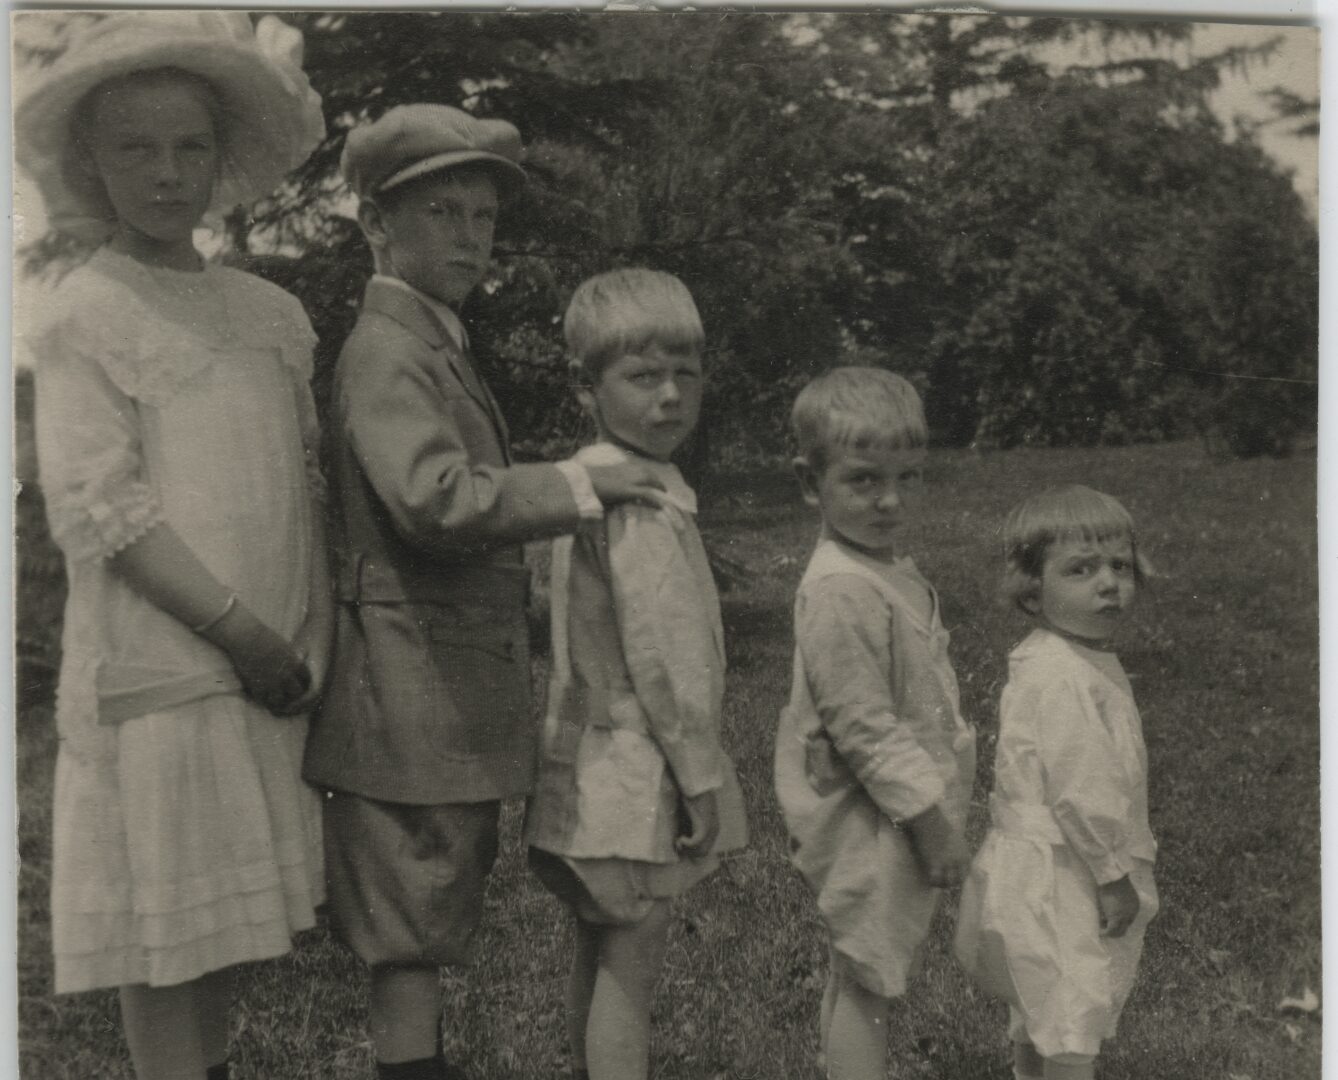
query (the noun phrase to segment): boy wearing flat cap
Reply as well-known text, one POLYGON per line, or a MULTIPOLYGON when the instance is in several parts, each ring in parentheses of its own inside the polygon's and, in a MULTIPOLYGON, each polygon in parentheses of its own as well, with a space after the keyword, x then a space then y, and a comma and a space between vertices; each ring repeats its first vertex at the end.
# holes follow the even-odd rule
POLYGON ((568 532, 609 505, 650 496, 660 484, 644 466, 584 467, 576 463, 513 464, 498 405, 470 359, 468 340, 455 311, 488 267, 498 207, 524 183, 519 133, 509 122, 479 119, 449 106, 419 104, 398 107, 349 133, 340 168, 359 199, 359 221, 376 259, 359 317, 337 363, 331 435, 334 453, 338 633, 331 685, 307 746, 304 776, 323 790, 330 907, 338 932, 371 971, 371 1032, 382 1080, 455 1080, 465 1074, 441 1058, 439 965, 467 963, 497 845, 500 799, 530 792, 537 736, 530 709, 523 542, 568 532))

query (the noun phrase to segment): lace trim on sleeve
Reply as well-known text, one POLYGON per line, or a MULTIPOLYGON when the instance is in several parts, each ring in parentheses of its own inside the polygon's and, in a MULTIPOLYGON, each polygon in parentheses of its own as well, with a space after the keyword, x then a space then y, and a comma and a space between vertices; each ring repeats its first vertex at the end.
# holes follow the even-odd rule
POLYGON ((163 520, 161 504, 154 490, 148 484, 116 476, 101 479, 82 491, 69 491, 49 499, 48 509, 53 539, 71 560, 96 560, 110 558, 140 538, 163 520))

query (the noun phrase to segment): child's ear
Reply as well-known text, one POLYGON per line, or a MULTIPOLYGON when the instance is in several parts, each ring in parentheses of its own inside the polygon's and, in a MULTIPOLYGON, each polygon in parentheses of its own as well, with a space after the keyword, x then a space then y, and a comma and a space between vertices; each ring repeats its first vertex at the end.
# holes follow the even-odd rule
POLYGON ((361 228, 369 243, 376 249, 384 248, 388 240, 383 211, 375 202, 369 199, 364 199, 359 202, 357 213, 357 219, 361 228))
POLYGON ((791 463, 799 483, 804 500, 809 506, 819 506, 818 485, 820 471, 816 469, 808 459, 802 456, 796 456, 791 463))

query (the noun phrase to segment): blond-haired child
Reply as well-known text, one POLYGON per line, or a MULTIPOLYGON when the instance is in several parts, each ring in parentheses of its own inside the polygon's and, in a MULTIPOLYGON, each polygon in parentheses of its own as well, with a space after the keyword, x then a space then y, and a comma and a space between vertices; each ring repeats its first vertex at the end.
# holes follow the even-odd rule
POLYGON ((1090 1080, 1102 1039, 1111 1037, 1136 973, 1145 928, 1159 906, 1151 869, 1157 848, 1147 822, 1147 763, 1139 716, 1126 675, 1109 644, 1147 572, 1128 512, 1112 497, 1076 484, 1029 497, 1011 512, 1004 527, 1005 594, 1037 624, 1009 656, 1009 681, 1003 693, 989 832, 969 875, 963 895, 955 949, 964 965, 983 987, 1009 1004, 1015 1075, 1020 1080, 1090 1080))
POLYGON ((695 427, 702 398, 702 325, 691 296, 678 278, 649 270, 627 269, 599 275, 577 288, 563 326, 573 355, 580 402, 595 421, 599 439, 576 456, 590 466, 639 461, 651 468, 664 487, 658 508, 628 503, 554 543, 552 589, 553 669, 538 778, 527 816, 526 836, 536 874, 575 914, 578 939, 566 997, 569 1037, 577 1074, 600 1080, 637 1080, 647 1075, 651 1001, 667 945, 671 901, 716 868, 718 854, 744 845, 743 805, 732 764, 720 746, 720 726, 725 662, 718 599, 695 522, 696 498, 670 459, 695 427))
POLYGON ((974 734, 962 718, 936 592, 903 552, 903 534, 918 510, 927 453, 927 431, 919 398, 907 380, 878 368, 846 367, 831 370, 806 386, 795 401, 791 420, 799 451, 794 463, 806 502, 820 509, 823 531, 796 594, 794 678, 791 699, 781 718, 775 754, 776 790, 791 838, 792 860, 813 890, 830 938, 831 968, 820 1014, 820 1037, 829 1078, 879 1080, 885 1072, 890 1001, 904 993, 943 886, 957 883, 967 863, 962 827, 974 772, 974 734))

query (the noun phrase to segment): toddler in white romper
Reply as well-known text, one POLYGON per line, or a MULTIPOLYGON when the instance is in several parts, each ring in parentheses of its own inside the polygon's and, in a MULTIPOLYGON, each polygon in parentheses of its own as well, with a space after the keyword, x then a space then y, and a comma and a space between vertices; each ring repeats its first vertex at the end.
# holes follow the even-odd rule
POLYGON ((958 957, 981 986, 1009 1004, 1016 1077, 1091 1077, 1102 1039, 1110 1038, 1134 980, 1146 926, 1159 904, 1151 871, 1157 848, 1148 824, 1146 787, 1147 761, 1138 712, 1121 663, 1105 643, 1132 601, 1141 572, 1130 519, 1115 500, 1083 487, 1073 487, 1042 493, 1015 509, 1005 530, 1010 593, 1041 624, 1010 654, 1009 681, 1003 693, 989 832, 964 887, 956 941, 958 957))

